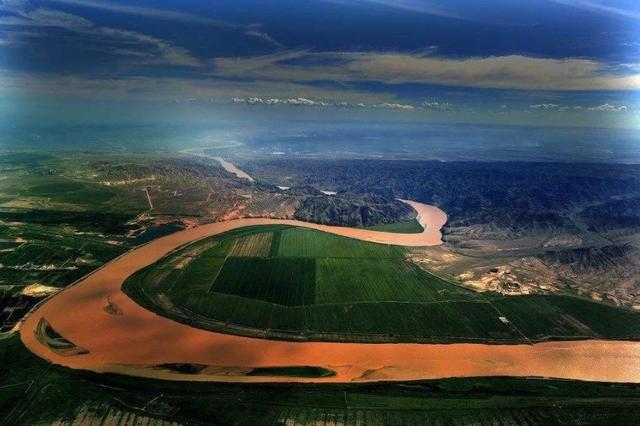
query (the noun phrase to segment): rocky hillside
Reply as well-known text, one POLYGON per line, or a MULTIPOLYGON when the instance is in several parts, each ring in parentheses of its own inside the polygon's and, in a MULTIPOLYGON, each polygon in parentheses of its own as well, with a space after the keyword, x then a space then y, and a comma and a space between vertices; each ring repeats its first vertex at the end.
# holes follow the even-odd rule
POLYGON ((333 195, 327 195, 321 194, 302 197, 299 205, 294 214, 296 219, 325 224, 332 224, 348 226, 369 226, 407 221, 415 218, 416 212, 406 204, 391 198, 374 195, 368 195, 344 193, 333 195))
POLYGON ((602 271, 606 271, 614 268, 623 267, 631 265, 638 255, 640 250, 629 244, 614 244, 601 247, 587 247, 545 252, 540 258, 545 263, 552 266, 562 268, 568 268, 574 273, 581 273, 602 271))

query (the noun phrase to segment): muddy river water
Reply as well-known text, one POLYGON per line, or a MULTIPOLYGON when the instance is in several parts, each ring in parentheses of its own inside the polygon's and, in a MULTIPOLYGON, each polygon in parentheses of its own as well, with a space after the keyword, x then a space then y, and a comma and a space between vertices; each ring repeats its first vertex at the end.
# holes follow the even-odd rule
POLYGON ((426 379, 459 376, 536 376, 572 379, 626 382, 640 382, 640 342, 589 340, 585 341, 553 342, 528 345, 446 344, 379 344, 275 341, 237 336, 196 329, 157 315, 136 304, 121 291, 122 284, 129 275, 161 258, 176 247, 209 236, 244 226, 264 224, 287 224, 307 227, 367 241, 412 246, 438 245, 441 241, 440 229, 446 221, 446 214, 433 206, 407 201, 416 209, 425 232, 417 234, 399 234, 321 225, 289 220, 263 219, 241 219, 205 225, 166 236, 128 252, 54 296, 29 315, 21 327, 21 339, 28 348, 40 357, 70 368, 176 380, 259 382, 272 381, 336 382, 426 379), (328 368, 336 372, 335 376, 323 378, 304 378, 249 376, 243 374, 249 367, 315 366, 328 368), (89 352, 81 355, 65 355, 55 352, 36 338, 35 332, 42 317, 64 337, 89 352), (197 374, 183 374, 153 366, 173 363, 189 363, 209 366, 197 374))

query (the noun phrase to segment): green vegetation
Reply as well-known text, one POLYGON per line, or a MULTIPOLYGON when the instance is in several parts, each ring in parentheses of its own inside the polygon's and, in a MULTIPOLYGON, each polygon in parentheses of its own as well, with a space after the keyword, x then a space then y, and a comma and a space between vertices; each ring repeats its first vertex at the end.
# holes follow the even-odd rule
POLYGON ((633 311, 570 296, 549 296, 535 295, 524 297, 502 297, 493 299, 492 303, 511 320, 516 327, 533 340, 543 340, 551 337, 556 339, 589 337, 598 337, 612 339, 640 339, 640 314, 633 311), (535 316, 530 315, 532 311, 537 312, 535 316))
POLYGON ((24 197, 43 198, 55 203, 73 204, 84 206, 95 206, 106 203, 116 195, 115 191, 97 183, 81 180, 73 179, 56 175, 28 175, 30 176, 10 177, 1 185, 5 193, 13 195, 17 197, 24 197))
POLYGON ((201 372, 206 366, 200 364, 184 363, 165 363, 167 364, 162 364, 155 366, 160 369, 165 369, 176 373, 185 374, 197 374, 201 372))
POLYGON ((225 262, 215 281, 211 290, 215 292, 234 295, 246 298, 256 299, 287 306, 306 305, 314 303, 315 273, 315 258, 255 258, 229 257, 225 262))
POLYGON ((64 179, 55 179, 54 182, 34 186, 26 189, 27 193, 34 196, 50 198, 56 201, 61 202, 81 204, 91 204, 93 205, 103 203, 115 196, 114 192, 103 186, 64 179))
MULTIPOLYGON (((548 424, 638 424, 640 420, 640 386, 632 384, 615 384, 533 379, 485 378, 463 378, 405 383, 294 385, 256 385, 161 381, 106 374, 97 374, 66 369, 52 365, 34 355, 25 348, 16 334, 0 339, 0 409, 3 425, 49 424, 59 421, 69 424, 165 424, 173 422, 185 424, 237 424, 241 425, 272 424, 381 424, 396 425, 419 424, 501 424, 505 425, 548 424)), ((171 368, 191 371, 195 367, 175 365, 171 368)))
POLYGON ((405 251, 402 247, 364 242, 354 239, 342 237, 305 228, 288 228, 281 230, 281 237, 278 244, 277 255, 285 257, 342 258, 402 258, 405 251))
POLYGON ((472 299, 472 295, 456 287, 425 272, 415 265, 407 262, 400 258, 361 258, 356 261, 346 258, 325 258, 317 260, 317 283, 318 293, 316 299, 317 304, 372 302, 435 302, 450 298, 472 299))
POLYGON ((490 294, 481 294, 461 287, 431 274, 405 259, 405 248, 364 242, 309 229, 276 225, 243 228, 202 240, 176 251, 169 256, 131 276, 124 285, 124 290, 140 304, 163 315, 197 327, 243 335, 281 339, 381 342, 414 341, 430 342, 481 341, 508 343, 553 339, 575 339, 592 337, 640 339, 640 313, 569 296, 526 296, 506 297, 490 294))
POLYGON ((384 224, 367 227, 367 229, 372 230, 387 232, 400 233, 420 233, 424 231, 424 229, 416 219, 410 221, 388 224, 384 224))
POLYGON ((292 366, 290 367, 261 367, 252 369, 251 371, 246 374, 249 376, 272 376, 295 377, 304 377, 313 378, 330 377, 336 374, 334 371, 321 367, 307 366, 292 366))
MULTIPOLYGON (((36 284, 62 288, 72 283, 127 250, 130 246, 121 238, 102 234, 104 229, 122 227, 122 221, 119 226, 116 219, 107 213, 95 214, 95 223, 90 223, 91 214, 84 212, 65 212, 38 210, 23 210, 13 209, 9 211, 0 211, 0 265, 0 331, 10 330, 42 297, 26 296, 22 293, 27 287, 36 284)), ((120 220, 123 216, 116 215, 120 220)))
MULTIPOLYGON (((33 217, 25 212, 0 212, 0 238, 13 242, 12 246, 0 252, 0 261, 4 266, 0 274, 0 284, 22 287, 34 283, 42 283, 52 286, 63 287, 85 275, 98 266, 122 253, 127 249, 127 245, 114 243, 95 231, 80 231, 73 227, 73 214, 65 215, 65 221, 57 223, 53 222, 47 225, 38 223, 41 218, 53 217, 55 213, 32 212, 33 217)), ((78 226, 82 230, 82 221, 78 226)))

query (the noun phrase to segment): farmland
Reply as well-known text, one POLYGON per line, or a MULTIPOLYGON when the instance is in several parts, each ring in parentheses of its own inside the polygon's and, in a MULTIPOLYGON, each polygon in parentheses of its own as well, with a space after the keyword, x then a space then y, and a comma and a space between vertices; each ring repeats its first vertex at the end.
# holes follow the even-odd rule
POLYGON ((178 156, 145 156, 38 154, 0 154, 0 311, 0 331, 10 330, 32 306, 44 297, 70 284, 131 248, 156 238, 182 229, 198 220, 209 221, 234 205, 233 187, 239 184, 231 179, 224 179, 219 166, 184 160, 178 156), (151 213, 147 192, 155 209, 151 213), (222 209, 213 211, 210 204, 222 209))
POLYGON ((386 232, 407 233, 419 233, 423 231, 422 227, 416 219, 414 220, 389 224, 376 225, 368 227, 368 229, 382 231, 386 232))
POLYGON ((406 247, 364 242, 309 229, 279 225, 267 225, 242 228, 208 238, 179 249, 157 262, 135 273, 125 283, 123 290, 138 303, 169 318, 200 328, 250 336, 289 340, 313 340, 369 342, 485 342, 506 343, 585 338, 640 339, 640 315, 630 310, 578 298, 572 295, 541 295, 504 297, 494 293, 477 293, 428 272, 406 259, 406 247))
POLYGON ((8 330, 39 300, 57 289, 61 289, 127 250, 128 245, 120 239, 102 234, 110 221, 122 219, 116 216, 95 214, 91 215, 97 224, 104 220, 104 227, 94 225, 92 229, 84 227, 82 214, 49 211, 45 212, 0 211, 0 285, 0 331, 8 330), (38 295, 31 294, 30 290, 39 286, 48 291, 38 295), (38 222, 49 221, 46 225, 38 222))

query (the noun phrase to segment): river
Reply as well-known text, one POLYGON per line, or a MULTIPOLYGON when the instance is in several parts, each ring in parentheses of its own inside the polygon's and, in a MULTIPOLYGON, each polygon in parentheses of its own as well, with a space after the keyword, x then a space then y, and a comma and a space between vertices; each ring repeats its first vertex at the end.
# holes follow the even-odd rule
POLYGON ((425 230, 418 234, 399 234, 314 224, 291 220, 263 219, 241 219, 205 225, 163 237, 128 252, 49 299, 27 317, 20 330, 22 342, 35 354, 52 362, 70 368, 173 380, 248 382, 351 382, 430 379, 459 376, 537 376, 570 379, 622 382, 640 382, 640 342, 594 340, 544 343, 528 345, 451 344, 381 344, 275 341, 230 335, 197 329, 160 316, 136 304, 120 290, 124 280, 134 272, 154 262, 181 245, 244 226, 267 224, 284 224, 301 226, 368 241, 409 246, 437 245, 441 243, 440 229, 446 221, 446 214, 435 207, 411 201, 405 201, 414 207, 425 230), (251 367, 302 366, 306 365, 324 367, 336 371, 336 376, 321 378, 306 378, 247 376, 242 373, 251 367), (37 340, 35 330, 41 318, 45 318, 58 333, 89 352, 83 355, 63 356, 37 340), (210 366, 198 374, 183 374, 153 367, 170 363, 189 363, 210 366), (117 312, 105 308, 110 304, 117 306, 117 312))

